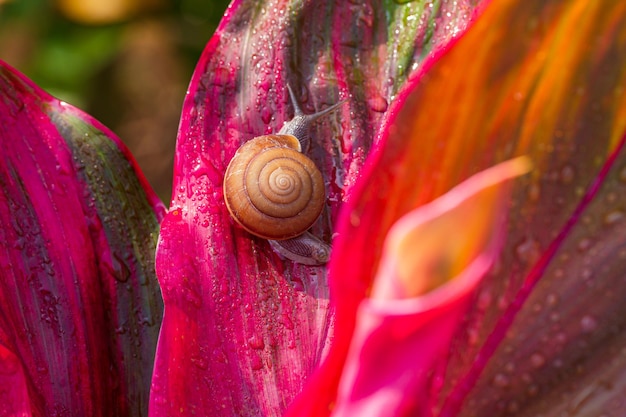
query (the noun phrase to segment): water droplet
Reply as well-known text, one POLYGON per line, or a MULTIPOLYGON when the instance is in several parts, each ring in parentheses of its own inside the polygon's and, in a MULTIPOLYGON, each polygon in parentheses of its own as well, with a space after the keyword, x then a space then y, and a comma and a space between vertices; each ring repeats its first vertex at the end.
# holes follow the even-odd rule
POLYGON ((565 165, 561 170, 560 175, 561 182, 564 184, 569 184, 574 180, 575 176, 575 172, 573 167, 569 165, 565 165))
POLYGON ((611 225, 619 221, 624 217, 624 213, 620 210, 615 210, 610 212, 605 215, 604 220, 605 225, 611 225))
POLYGON ((567 341, 567 335, 563 332, 558 332, 555 336, 554 338, 555 342, 556 342, 560 344, 565 344, 567 341))
POLYGON ((592 332, 597 328, 598 324, 596 320, 596 319, 589 315, 585 315, 581 320, 580 325, 581 323, 581 328, 583 332, 588 333, 592 332))
POLYGON ((606 201, 609 203, 614 203, 617 199, 618 197, 616 193, 612 192, 611 192, 606 195, 606 201))
POLYGON ((215 348, 212 352, 212 354, 211 358, 215 361, 223 364, 228 363, 228 359, 226 355, 223 350, 215 348))
POLYGON ((112 264, 113 271, 111 271, 114 278, 119 282, 124 283, 128 281, 131 275, 131 271, 126 263, 119 254, 113 253, 112 262, 113 260, 113 266, 112 264))
POLYGON ((494 376, 493 381, 494 386, 501 388, 504 388, 509 386, 510 382, 509 378, 505 375, 501 373, 499 373, 494 376))
POLYGON ((261 110, 261 118, 264 124, 266 124, 266 125, 270 123, 273 117, 275 110, 272 108, 268 106, 264 106, 261 110))
POLYGON ((510 401, 507 407, 507 411, 512 414, 514 414, 518 412, 520 408, 519 403, 516 401, 510 401))
POLYGON ((539 184, 535 183, 531 184, 528 189, 528 196, 529 200, 533 202, 537 202, 539 200, 541 192, 541 188, 540 188, 539 184))
POLYGON ((169 402, 168 398, 160 393, 154 395, 154 391, 156 391, 156 384, 153 384, 152 387, 151 399, 154 398, 154 400, 155 404, 160 405, 165 405, 169 402))
POLYGON ((206 358, 200 354, 196 354, 191 357, 191 362, 198 368, 203 370, 207 370, 209 367, 209 363, 207 359, 208 358, 206 358))
POLYGON ((219 67, 212 70, 211 77, 212 83, 217 86, 225 86, 229 82, 231 78, 230 72, 227 68, 219 67))
POLYGON ((379 95, 375 95, 374 97, 370 97, 367 101, 367 103, 371 110, 382 113, 386 111, 388 107, 388 103, 387 100, 383 97, 379 95))
POLYGON ((577 247, 580 252, 583 252, 587 250, 591 245, 591 240, 587 238, 582 238, 578 243, 577 247))
POLYGON ((260 350, 264 349, 265 345, 265 344, 262 337, 258 335, 254 335, 248 339, 248 344, 251 348, 255 349, 260 350))
POLYGON ((540 368, 544 365, 546 361, 544 356, 538 353, 535 353, 530 356, 530 362, 532 367, 536 368, 540 368))
POLYGON ((515 250, 518 257, 522 262, 529 264, 535 263, 540 257, 541 249, 539 242, 529 237, 516 246, 515 250))
POLYGON ((556 305, 558 303, 559 297, 555 294, 550 294, 546 297, 546 301, 548 305, 548 306, 552 307, 556 305))
POLYGON ((281 320, 283 324, 285 327, 286 328, 290 330, 293 330, 295 326, 290 316, 286 313, 285 313, 283 314, 282 315, 281 320))

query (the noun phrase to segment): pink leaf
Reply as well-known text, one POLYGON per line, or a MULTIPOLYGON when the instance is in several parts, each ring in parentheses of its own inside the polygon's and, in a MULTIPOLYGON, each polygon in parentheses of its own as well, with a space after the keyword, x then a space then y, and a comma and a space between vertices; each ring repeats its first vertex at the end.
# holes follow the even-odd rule
POLYGON ((503 239, 507 208, 511 189, 509 180, 528 171, 528 162, 521 158, 504 163, 475 175, 440 198, 407 214, 397 221, 388 234, 380 268, 370 298, 362 301, 357 314, 357 324, 342 377, 333 416, 362 416, 401 415, 409 409, 413 415, 427 415, 433 404, 428 397, 428 386, 433 370, 440 365, 478 284, 497 257, 503 239))
POLYGON ((163 223, 157 257, 157 268, 166 307, 156 362, 151 413, 155 416, 200 414, 219 415, 281 415, 303 386, 324 355, 332 333, 327 271, 325 266, 309 267, 279 258, 266 240, 253 236, 235 224, 225 207, 222 186, 225 169, 240 145, 253 137, 278 131, 293 112, 286 85, 290 85, 305 113, 311 114, 346 99, 339 109, 314 123, 311 130, 312 144, 309 155, 325 176, 327 200, 320 219, 312 226, 312 234, 330 244, 341 205, 360 175, 360 169, 375 141, 375 135, 384 112, 409 73, 433 50, 437 50, 467 24, 477 1, 440 2, 436 11, 421 3, 340 2, 234 1, 196 68, 184 106, 177 146, 173 197, 170 212, 163 223))
POLYGON ((450 416, 561 415, 565 413, 621 413, 624 382, 623 335, 624 258, 619 255, 623 244, 623 180, 626 103, 623 98, 626 56, 623 46, 626 6, 612 1, 521 1, 493 2, 470 30, 448 51, 422 68, 396 102, 377 151, 370 159, 340 221, 331 267, 333 296, 339 300, 334 347, 302 396, 297 411, 315 408, 314 415, 331 412, 335 375, 343 366, 354 327, 357 304, 369 294, 382 247, 381 239, 400 216, 438 197, 470 175, 507 158, 526 153, 538 168, 516 185, 502 254, 473 296, 473 302, 446 355, 446 366, 435 370, 429 392, 434 415, 450 416), (370 262, 346 262, 351 252, 370 262))
POLYGON ((165 209, 151 190, 124 146, 101 124, 74 108, 51 97, 4 63, 0 63, 0 138, 4 155, 0 162, 0 305, 0 381, 12 380, 10 389, 0 388, 0 408, 7 404, 9 415, 45 415, 76 416, 146 415, 153 358, 162 312, 160 293, 154 274, 153 257, 159 221, 165 209))

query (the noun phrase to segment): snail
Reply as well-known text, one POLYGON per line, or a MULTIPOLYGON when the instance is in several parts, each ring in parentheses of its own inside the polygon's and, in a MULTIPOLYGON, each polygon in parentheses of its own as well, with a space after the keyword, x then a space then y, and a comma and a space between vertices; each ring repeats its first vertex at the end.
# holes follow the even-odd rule
POLYGON ((252 139, 241 146, 237 151, 226 169, 223 186, 224 196, 227 208, 234 220, 249 233, 269 240, 271 247, 282 256, 295 262, 308 265, 321 265, 328 261, 330 254, 330 246, 323 241, 307 231, 320 216, 326 201, 326 195, 323 176, 313 161, 305 155, 310 146, 310 126, 316 119, 337 109, 343 102, 337 103, 315 114, 304 114, 296 101, 294 93, 288 85, 289 96, 294 107, 294 117, 283 125, 277 134, 260 136, 252 139))

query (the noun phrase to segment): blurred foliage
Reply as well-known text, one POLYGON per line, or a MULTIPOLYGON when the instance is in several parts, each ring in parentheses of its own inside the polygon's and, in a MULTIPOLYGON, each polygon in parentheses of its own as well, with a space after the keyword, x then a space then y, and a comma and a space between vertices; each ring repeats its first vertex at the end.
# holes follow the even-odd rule
POLYGON ((174 145, 183 97, 195 65, 206 43, 213 33, 229 2, 223 0, 0 0, 0 58, 24 73, 51 94, 90 113, 118 134, 128 145, 155 189, 165 203, 169 203, 174 145))

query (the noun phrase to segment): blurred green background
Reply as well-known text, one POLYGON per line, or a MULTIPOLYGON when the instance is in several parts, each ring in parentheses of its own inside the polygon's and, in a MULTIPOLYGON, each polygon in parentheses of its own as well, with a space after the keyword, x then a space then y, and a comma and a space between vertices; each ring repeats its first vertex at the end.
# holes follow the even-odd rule
POLYGON ((183 98, 194 67, 204 47, 216 28, 229 2, 222 0, 0 0, 0 58, 27 75, 48 92, 88 112, 113 130, 129 147, 157 193, 165 203, 169 204, 171 193, 173 152, 183 98))

